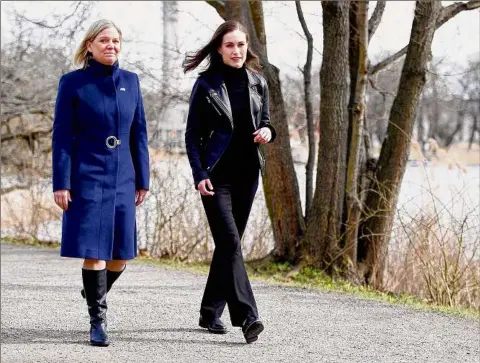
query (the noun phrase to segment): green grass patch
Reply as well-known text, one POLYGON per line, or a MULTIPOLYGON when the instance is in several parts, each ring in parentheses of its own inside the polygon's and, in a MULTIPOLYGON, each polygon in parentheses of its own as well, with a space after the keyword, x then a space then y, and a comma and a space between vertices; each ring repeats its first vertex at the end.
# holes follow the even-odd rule
POLYGON ((293 266, 287 263, 271 263, 273 262, 255 266, 247 266, 252 280, 263 281, 267 281, 289 286, 321 291, 346 294, 365 299, 369 299, 388 303, 401 305, 427 312, 435 312, 475 319, 480 319, 480 311, 472 308, 443 306, 434 304, 415 296, 404 294, 399 294, 388 292, 382 292, 363 285, 358 286, 340 278, 332 278, 320 270, 309 267, 305 267, 298 270, 293 266))
POLYGON ((28 237, 23 238, 3 237, 1 238, 2 242, 14 245, 32 246, 35 247, 43 247, 55 249, 60 247, 60 243, 56 241, 46 241, 28 237))

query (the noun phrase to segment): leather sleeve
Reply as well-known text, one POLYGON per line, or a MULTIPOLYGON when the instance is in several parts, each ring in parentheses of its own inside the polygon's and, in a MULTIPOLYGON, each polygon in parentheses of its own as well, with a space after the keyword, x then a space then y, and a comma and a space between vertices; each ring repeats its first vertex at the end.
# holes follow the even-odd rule
POLYGON ((193 87, 190 98, 188 115, 185 136, 185 141, 187 154, 192 171, 195 187, 197 188, 199 182, 209 178, 208 172, 202 168, 200 153, 201 151, 201 142, 202 118, 205 113, 203 103, 203 93, 204 93, 199 80, 197 80, 193 87))
POLYGON ((272 135, 271 139, 269 143, 271 143, 275 140, 276 136, 276 131, 270 120, 269 101, 269 91, 268 86, 266 80, 262 78, 263 102, 261 120, 258 128, 267 127, 271 130, 272 135))

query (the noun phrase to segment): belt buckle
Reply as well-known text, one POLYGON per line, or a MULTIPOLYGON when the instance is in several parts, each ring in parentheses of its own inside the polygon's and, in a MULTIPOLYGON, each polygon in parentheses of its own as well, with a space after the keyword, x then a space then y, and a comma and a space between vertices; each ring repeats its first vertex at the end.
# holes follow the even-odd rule
POLYGON ((114 136, 110 136, 106 138, 106 145, 108 148, 113 149, 117 146, 121 144, 121 140, 118 139, 114 136), (113 146, 112 143, 110 141, 111 140, 113 140, 113 146))

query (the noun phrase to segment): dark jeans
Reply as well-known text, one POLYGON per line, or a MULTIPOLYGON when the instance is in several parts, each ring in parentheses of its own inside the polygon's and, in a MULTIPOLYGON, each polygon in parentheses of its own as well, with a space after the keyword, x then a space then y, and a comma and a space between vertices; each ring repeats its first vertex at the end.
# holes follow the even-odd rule
POLYGON ((258 313, 255 301, 244 263, 241 247, 241 241, 247 222, 258 186, 259 173, 257 169, 241 173, 237 172, 233 173, 218 172, 210 177, 216 195, 206 197, 202 196, 202 200, 214 241, 215 248, 208 278, 201 305, 200 313, 207 319, 221 316, 227 302, 232 326, 241 326, 246 318, 258 318, 258 313))

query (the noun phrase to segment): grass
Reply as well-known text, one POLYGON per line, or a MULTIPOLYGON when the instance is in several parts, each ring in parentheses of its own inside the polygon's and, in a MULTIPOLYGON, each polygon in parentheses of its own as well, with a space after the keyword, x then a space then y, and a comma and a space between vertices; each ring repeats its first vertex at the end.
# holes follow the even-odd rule
POLYGON ((16 238, 8 237, 2 237, 1 239, 2 243, 7 243, 13 245, 20 245, 27 246, 40 247, 56 249, 60 247, 60 243, 55 241, 43 241, 31 238, 26 237, 24 238, 14 237, 16 238))
MULTIPOLYGON (((368 299, 407 307, 426 312, 435 312, 472 319, 480 319, 480 311, 470 308, 435 305, 414 296, 380 292, 364 286, 356 286, 343 280, 337 280, 325 275, 322 271, 307 267, 295 272, 294 267, 287 263, 270 263, 259 265, 246 264, 250 279, 257 282, 265 282, 280 285, 323 292, 344 294, 364 299, 368 299)), ((167 269, 190 272, 204 275, 208 274, 209 263, 188 263, 174 260, 139 256, 132 262, 138 264, 152 264, 167 269)), ((45 248, 59 248, 59 242, 44 242, 36 240, 4 237, 1 242, 16 245, 24 245, 45 248)))

